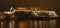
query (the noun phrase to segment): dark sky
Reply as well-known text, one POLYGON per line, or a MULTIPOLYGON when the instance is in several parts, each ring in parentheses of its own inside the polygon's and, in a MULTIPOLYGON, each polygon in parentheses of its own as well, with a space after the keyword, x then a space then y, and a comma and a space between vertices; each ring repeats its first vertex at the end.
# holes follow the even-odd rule
POLYGON ((30 7, 28 6, 40 7, 52 8, 54 8, 58 7, 59 4, 57 0, 12 0, 13 7, 14 6, 23 6, 27 7, 25 6, 30 7))
POLYGON ((55 10, 59 12, 60 10, 60 0, 0 0, 0 9, 9 9, 11 5, 14 7, 19 7, 17 6, 24 7, 37 7, 50 8, 55 8, 55 10))
POLYGON ((56 7, 60 6, 59 4, 60 4, 58 0, 0 0, 0 5, 1 7, 8 6, 12 6, 10 5, 17 6, 22 6, 26 7, 31 6, 38 7, 42 7, 53 8, 58 8, 56 7))

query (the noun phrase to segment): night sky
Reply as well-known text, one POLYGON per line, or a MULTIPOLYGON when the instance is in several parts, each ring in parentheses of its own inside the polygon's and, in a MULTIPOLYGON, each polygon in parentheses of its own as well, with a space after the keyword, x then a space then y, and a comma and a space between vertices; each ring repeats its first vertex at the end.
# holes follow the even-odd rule
POLYGON ((16 7, 36 7, 49 8, 54 8, 59 14, 60 8, 60 0, 0 0, 0 10, 3 9, 9 9, 11 6, 16 7))

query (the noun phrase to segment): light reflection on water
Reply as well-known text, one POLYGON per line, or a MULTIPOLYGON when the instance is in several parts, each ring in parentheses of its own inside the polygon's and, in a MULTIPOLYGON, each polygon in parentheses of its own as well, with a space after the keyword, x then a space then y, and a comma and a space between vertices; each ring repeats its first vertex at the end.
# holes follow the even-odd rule
POLYGON ((39 20, 41 21, 11 21, 7 23, 8 22, 1 22, 0 25, 1 23, 1 27, 0 28, 56 28, 56 20, 46 20, 48 21, 44 20, 39 20))

